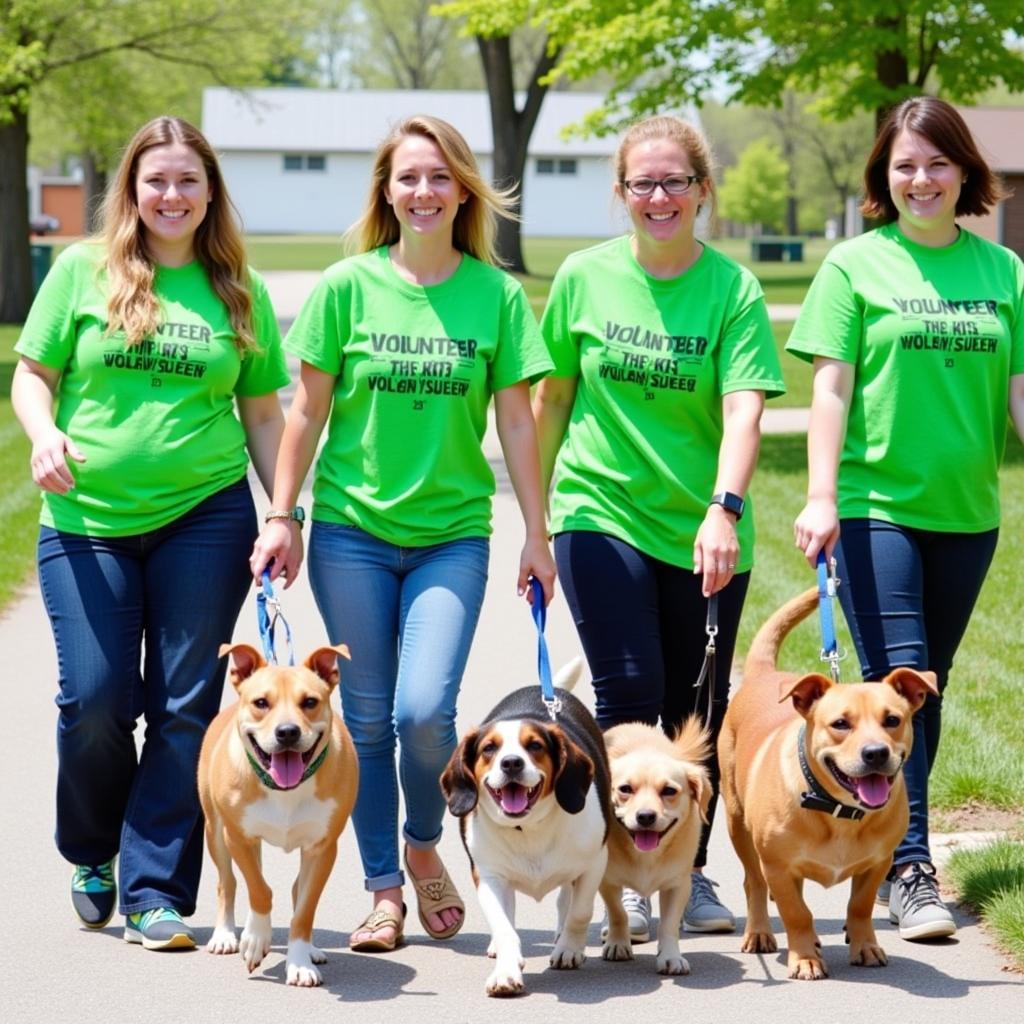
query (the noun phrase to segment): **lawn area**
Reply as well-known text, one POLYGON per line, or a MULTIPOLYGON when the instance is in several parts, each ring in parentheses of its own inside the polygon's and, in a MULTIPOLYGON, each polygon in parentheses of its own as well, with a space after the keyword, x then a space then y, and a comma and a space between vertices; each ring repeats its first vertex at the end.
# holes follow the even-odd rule
POLYGON ((0 610, 4 607, 27 577, 33 562, 39 510, 39 493, 32 481, 29 466, 30 447, 12 410, 10 399, 10 386, 16 359, 13 349, 21 328, 0 324, 0 473, 7 484, 4 495, 0 499, 0 512, 4 525, 0 538, 0 610))

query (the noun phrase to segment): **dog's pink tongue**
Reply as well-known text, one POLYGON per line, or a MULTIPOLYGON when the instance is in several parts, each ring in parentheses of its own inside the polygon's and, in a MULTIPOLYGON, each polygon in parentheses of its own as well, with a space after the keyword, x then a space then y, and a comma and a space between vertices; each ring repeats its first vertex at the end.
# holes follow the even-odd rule
POLYGON ((505 813, 516 814, 523 812, 526 808, 528 803, 528 790, 519 784, 511 783, 503 787, 501 791, 501 807, 505 813))
POLYGON ((303 771, 302 755, 296 751, 286 751, 281 753, 271 754, 270 774, 276 784, 283 789, 290 789, 297 785, 301 779, 303 771))
POLYGON ((892 785, 892 780, 883 774, 874 773, 855 780, 856 789, 858 797, 863 804, 869 807, 878 807, 883 805, 887 802, 892 785))
POLYGON ((656 849, 658 845, 660 836, 656 831, 650 830, 638 830, 633 835, 635 847, 642 852, 650 852, 656 849))

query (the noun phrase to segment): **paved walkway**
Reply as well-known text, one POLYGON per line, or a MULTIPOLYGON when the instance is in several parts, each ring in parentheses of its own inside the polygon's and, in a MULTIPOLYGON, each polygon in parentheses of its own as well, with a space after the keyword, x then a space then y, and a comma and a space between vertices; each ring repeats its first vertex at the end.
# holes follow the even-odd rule
MULTIPOLYGON (((369 909, 351 828, 342 837, 339 859, 318 911, 316 940, 329 954, 320 990, 292 990, 282 983, 291 886, 298 858, 267 847, 265 869, 275 893, 274 947, 265 964, 248 977, 238 957, 212 957, 203 951, 157 955, 123 943, 120 918, 96 934, 78 928, 67 900, 70 871, 52 846, 56 660, 38 589, 33 582, 0 622, 0 644, 7 666, 4 795, 0 810, 3 840, 0 885, 7 923, 0 933, 0 954, 6 970, 2 1016, 14 1024, 44 1024, 66 1020, 81 1024, 233 1024, 238 1021, 363 1022, 405 1024, 557 1020, 562 1024, 619 1024, 627 1018, 661 1021, 846 1022, 878 1017, 910 1024, 957 1020, 957 1024, 998 1024, 1019 1018, 1024 980, 1007 972, 976 922, 959 909, 957 939, 926 945, 902 942, 878 910, 879 933, 891 959, 884 971, 848 967, 842 930, 848 886, 828 890, 807 886, 833 979, 815 984, 786 979, 785 954, 741 955, 736 935, 685 936, 682 948, 693 969, 690 977, 660 978, 654 970, 654 945, 641 945, 632 963, 608 964, 600 960, 599 923, 590 928, 587 963, 577 972, 555 972, 546 968, 555 913, 553 894, 540 903, 520 897, 517 918, 526 957, 527 997, 513 1001, 488 1000, 483 994, 488 938, 454 820, 447 820, 440 850, 468 903, 466 928, 448 944, 429 941, 411 914, 407 947, 393 955, 358 955, 347 951, 347 935, 369 909)), ((504 693, 536 681, 534 628, 526 606, 513 592, 522 527, 493 433, 487 436, 487 453, 498 474, 489 587, 463 687, 458 724, 460 731, 477 722, 504 693)), ((325 640, 305 574, 283 597, 299 656, 325 640)), ((742 917, 742 878, 721 820, 712 835, 709 873, 719 882, 721 898, 742 917)), ((548 636, 556 667, 578 653, 578 643, 562 597, 549 609, 548 636)), ((193 924, 204 943, 214 922, 215 876, 207 864, 193 924)), ((237 626, 236 638, 254 642, 257 632, 252 599, 237 626)), ((590 686, 583 681, 577 692, 589 702, 590 686)), ((216 579, 196 579, 196 586, 216 586, 216 579)))

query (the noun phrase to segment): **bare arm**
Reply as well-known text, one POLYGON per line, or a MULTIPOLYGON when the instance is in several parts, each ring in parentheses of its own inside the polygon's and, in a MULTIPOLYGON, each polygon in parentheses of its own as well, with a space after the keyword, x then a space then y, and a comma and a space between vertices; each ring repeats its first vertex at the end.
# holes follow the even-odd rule
POLYGON ((239 414, 246 436, 247 447, 257 475, 268 497, 272 498, 275 465, 284 427, 284 418, 277 392, 254 396, 237 396, 239 414))
POLYGON ((529 384, 523 381, 494 393, 497 430, 509 474, 525 524, 526 537, 521 555, 517 584, 518 594, 528 593, 527 584, 530 576, 536 577, 542 585, 546 605, 553 598, 556 571, 548 544, 537 434, 530 406, 529 384))
POLYGON ((1024 374, 1017 374, 1010 377, 1009 396, 1009 413, 1019 438, 1024 442, 1024 374))
POLYGON ((548 493, 557 455, 565 435, 577 391, 578 378, 546 377, 537 386, 533 406, 540 452, 541 480, 544 495, 548 493))
MULTIPOLYGON (((764 405, 763 391, 744 390, 726 394, 723 398, 723 427, 714 492, 729 491, 742 496, 746 495, 757 462, 760 440, 760 420, 764 405)), ((735 515, 716 504, 709 506, 694 542, 694 573, 703 575, 703 592, 706 597, 724 588, 733 577, 739 554, 735 515)))
MULTIPOLYGON (((318 441, 331 409, 335 377, 303 362, 297 389, 284 426, 274 474, 272 507, 285 511, 294 507, 316 451, 318 441)), ((303 558, 301 531, 299 524, 289 520, 273 520, 265 525, 254 546, 249 565, 255 579, 259 580, 263 570, 272 558, 271 578, 286 575, 285 589, 294 582, 303 558)))
POLYGON ((854 364, 824 357, 815 357, 812 401, 807 441, 808 459, 808 488, 807 503, 794 522, 795 542, 813 568, 819 551, 823 550, 829 558, 839 538, 839 527, 837 503, 837 485, 840 456, 846 431, 847 420, 855 373, 854 364))
POLYGON ((53 408, 54 398, 61 375, 59 371, 22 356, 16 365, 11 388, 12 403, 15 413, 32 445, 30 463, 34 482, 44 491, 56 494, 65 494, 75 486, 75 481, 67 462, 68 457, 80 463, 85 462, 85 457, 68 435, 59 430, 54 421, 53 408))

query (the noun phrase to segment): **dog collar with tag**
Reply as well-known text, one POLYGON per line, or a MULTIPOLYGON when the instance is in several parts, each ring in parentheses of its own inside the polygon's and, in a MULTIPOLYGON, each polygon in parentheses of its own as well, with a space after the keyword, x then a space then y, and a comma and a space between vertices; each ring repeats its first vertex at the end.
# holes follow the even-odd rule
POLYGON ((799 762, 805 780, 811 789, 801 794, 800 807, 807 809, 821 811, 839 819, 860 820, 865 816, 865 810, 838 801, 827 792, 813 773, 808 762, 805 751, 805 741, 806 727, 801 725, 797 739, 799 762))
MULTIPOLYGON (((253 755, 247 744, 246 753, 249 761, 255 773, 263 785, 273 790, 282 791, 290 791, 283 787, 279 786, 253 755)), ((294 789, 309 779, 316 772, 323 762, 327 754, 329 747, 329 741, 318 756, 309 764, 298 782, 289 789, 294 789)))

